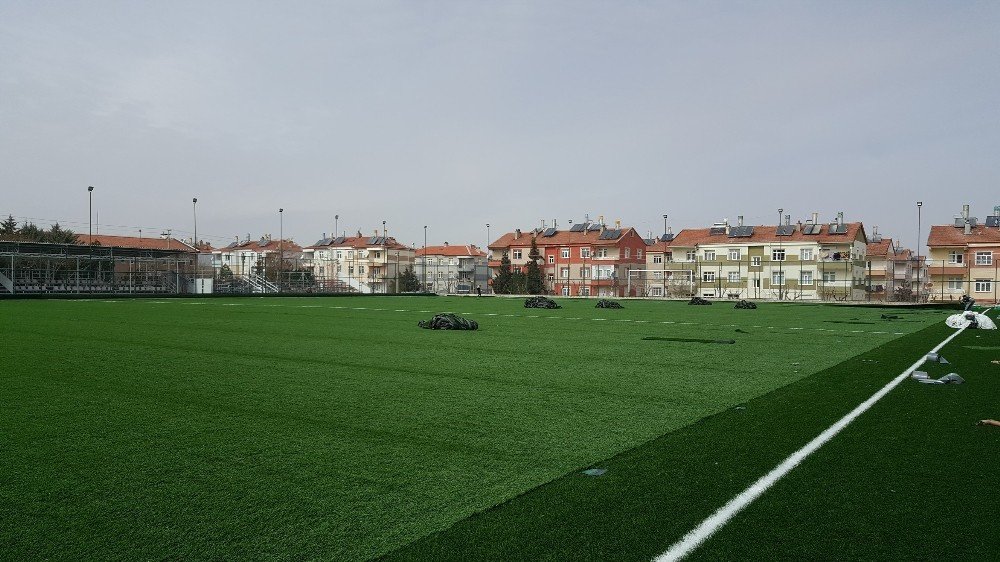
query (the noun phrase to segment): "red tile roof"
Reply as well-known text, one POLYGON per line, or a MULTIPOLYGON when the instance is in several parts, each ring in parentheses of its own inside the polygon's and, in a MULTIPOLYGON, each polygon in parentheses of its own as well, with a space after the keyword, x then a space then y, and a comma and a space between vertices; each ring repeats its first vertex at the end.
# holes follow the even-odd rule
POLYGON ((96 234, 92 236, 85 234, 78 234, 77 239, 79 244, 90 244, 92 239, 93 243, 105 247, 160 250, 177 250, 195 252, 195 249, 191 246, 174 238, 142 237, 103 235, 96 234))
POLYGON ((1000 229, 996 228, 988 228, 982 225, 972 227, 972 232, 968 235, 964 235, 964 228, 955 227, 951 225, 936 225, 931 227, 927 243, 928 246, 964 246, 968 244, 1000 244, 1000 229))
POLYGON ((485 257, 487 254, 474 245, 444 245, 442 246, 427 246, 426 249, 422 248, 418 248, 415 253, 416 257, 420 257, 424 255, 442 256, 457 257, 473 256, 478 257, 485 257))
POLYGON ((883 238, 880 242, 868 242, 866 254, 870 256, 877 256, 884 257, 888 256, 889 250, 892 246, 892 238, 883 238))
POLYGON ((572 232, 568 230, 559 230, 552 236, 542 236, 540 231, 523 231, 519 236, 514 232, 506 233, 489 245, 489 249, 501 249, 511 247, 530 247, 533 236, 537 236, 537 246, 553 246, 558 245, 565 246, 577 244, 589 244, 598 246, 605 245, 616 245, 631 232, 638 236, 634 228, 630 227, 615 228, 605 227, 605 230, 621 230, 619 236, 613 239, 600 240, 601 231, 596 230, 592 231, 572 232))
POLYGON ((752 243, 772 243, 807 242, 811 241, 821 243, 848 243, 864 235, 862 223, 845 223, 847 230, 846 235, 830 234, 828 224, 823 224, 820 233, 813 235, 807 235, 798 230, 789 236, 777 236, 777 226, 754 226, 752 236, 746 237, 731 238, 724 234, 711 234, 711 228, 683 229, 669 242, 657 242, 647 248, 647 252, 662 252, 677 247, 685 248, 706 245, 723 245, 727 244, 738 245, 752 243))
POLYGON ((364 248, 384 248, 394 250, 413 249, 398 242, 392 237, 387 238, 386 244, 370 244, 369 241, 374 237, 370 236, 352 236, 350 237, 345 237, 343 241, 339 243, 333 243, 339 238, 329 238, 322 240, 316 244, 305 248, 310 249, 341 248, 363 249, 364 248))
POLYGON ((290 240, 284 240, 283 244, 276 240, 266 240, 262 245, 260 240, 244 242, 238 244, 234 243, 228 246, 214 250, 213 253, 225 253, 235 251, 251 251, 260 253, 267 252, 276 252, 280 250, 290 253, 301 252, 302 247, 290 240))

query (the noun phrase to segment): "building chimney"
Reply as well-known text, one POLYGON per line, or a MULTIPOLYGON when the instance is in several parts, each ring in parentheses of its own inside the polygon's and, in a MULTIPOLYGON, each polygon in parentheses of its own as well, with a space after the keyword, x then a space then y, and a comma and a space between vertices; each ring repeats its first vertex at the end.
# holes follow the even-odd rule
POLYGON ((842 211, 837 213, 837 224, 839 225, 843 225, 844 221, 844 214, 842 211))
POLYGON ((801 232, 802 230, 802 224, 801 220, 798 220, 796 226, 796 232, 801 232))
POLYGON ((324 239, 328 238, 327 237, 327 235, 324 231, 322 237, 324 239))
POLYGON ((602 226, 604 226, 604 217, 603 215, 599 215, 598 219, 598 223, 602 226))
POLYGON ((552 228, 557 228, 557 220, 558 219, 554 218, 552 220, 552 228))
POLYGON ((519 239, 522 234, 521 230, 519 229, 515 229, 514 238, 515 239, 519 239))
POLYGON ((738 218, 738 226, 741 227, 743 226, 744 215, 739 215, 738 218))
POLYGON ((814 224, 818 224, 818 220, 819 214, 818 212, 813 212, 811 215, 811 223, 814 224))
POLYGON ((446 240, 444 243, 444 247, 448 247, 449 245, 449 244, 446 240))
POLYGON ((621 227, 621 221, 620 219, 616 219, 615 221, 615 225, 616 229, 620 229, 621 227))
POLYGON ((963 205, 962 214, 962 218, 967 220, 969 219, 970 211, 970 206, 969 204, 965 204, 963 205))
POLYGON ((791 224, 790 221, 791 215, 787 214, 785 216, 785 226, 789 226, 791 224))
POLYGON ((971 224, 969 220, 965 220, 964 230, 964 234, 969 236, 972 232, 972 228, 971 224))

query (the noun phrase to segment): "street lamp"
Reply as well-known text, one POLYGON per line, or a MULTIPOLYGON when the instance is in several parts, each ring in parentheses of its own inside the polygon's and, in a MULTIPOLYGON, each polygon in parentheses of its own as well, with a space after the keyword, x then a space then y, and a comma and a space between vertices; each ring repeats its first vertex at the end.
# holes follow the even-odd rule
POLYGON ((918 226, 917 249, 917 278, 916 297, 918 303, 920 299, 921 287, 921 252, 921 215, 922 201, 917 201, 918 219, 918 226))
POLYGON ((337 238, 338 236, 338 228, 339 214, 335 214, 335 227, 334 232, 332 238, 337 238))
POLYGON ((93 246, 92 233, 92 194, 94 190, 94 186, 88 186, 88 200, 89 198, 88 207, 88 232, 89 244, 93 246))
POLYGON ((382 221, 383 227, 383 235, 382 240, 383 250, 384 268, 382 273, 383 289, 383 294, 388 294, 387 275, 388 260, 387 245, 387 240, 386 221, 384 220, 382 221))
POLYGON ((427 271, 427 255, 426 251, 427 247, 427 227, 425 224, 423 228, 424 232, 424 237, 422 267, 422 291, 426 291, 427 285, 426 281, 427 271))
POLYGON ((664 232, 661 240, 663 253, 661 260, 661 274, 662 292, 661 296, 666 297, 666 277, 665 273, 666 261, 666 252, 667 242, 666 238, 667 230, 667 224, 668 214, 663 214, 664 224, 664 232))
POLYGON ((491 243, 490 236, 490 224, 486 222, 487 232, 487 243, 486 247, 487 259, 487 267, 486 271, 487 271, 486 275, 487 279, 487 289, 489 289, 489 281, 490 275, 489 263, 491 256, 491 251, 489 247, 490 241, 491 243))
POLYGON ((279 249, 278 272, 277 280, 278 290, 279 294, 281 291, 281 275, 283 267, 283 208, 279 208, 279 249))

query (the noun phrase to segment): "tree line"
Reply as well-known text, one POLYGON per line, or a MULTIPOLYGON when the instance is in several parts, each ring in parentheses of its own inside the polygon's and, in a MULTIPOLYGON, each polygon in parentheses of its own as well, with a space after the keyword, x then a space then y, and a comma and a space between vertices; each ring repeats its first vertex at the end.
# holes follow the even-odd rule
POLYGON ((8 241, 37 242, 64 244, 78 244, 79 240, 76 233, 71 230, 62 228, 58 223, 53 224, 48 230, 41 228, 26 220, 22 226, 10 215, 0 223, 0 240, 8 241))

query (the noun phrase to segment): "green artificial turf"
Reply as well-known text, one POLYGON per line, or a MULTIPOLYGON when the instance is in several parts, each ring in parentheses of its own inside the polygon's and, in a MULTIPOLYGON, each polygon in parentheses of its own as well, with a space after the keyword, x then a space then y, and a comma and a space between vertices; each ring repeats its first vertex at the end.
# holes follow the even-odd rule
MULTIPOLYGON (((952 364, 929 364, 921 367, 936 378, 954 370, 967 379, 967 384, 931 386, 908 379, 744 511, 694 553, 692 559, 991 559, 1000 545, 993 490, 1000 458, 1000 428, 974 426, 979 418, 999 418, 1000 366, 990 363, 998 354, 968 349, 971 341, 985 347, 1000 340, 996 331, 966 331, 941 352, 952 364)), ((648 560, 659 554, 727 502, 919 359, 954 330, 938 325, 878 347, 827 370, 710 417, 631 450, 592 464, 607 471, 597 478, 574 472, 388 555, 387 560, 431 559, 578 560, 648 560)))
MULTIPOLYGON (((681 303, 627 301, 623 310, 593 309, 593 301, 560 299, 562 310, 525 310, 519 300, 491 298, 315 298, 0 302, 0 332, 5 364, 0 377, 0 521, 0 552, 11 558, 283 558, 358 559, 386 554, 428 534, 461 527, 465 518, 517 497, 493 513, 568 479, 562 476, 621 453, 626 456, 698 422, 943 319, 942 311, 919 311, 904 322, 879 320, 880 309, 762 305, 758 310, 735 310, 728 304, 692 308, 681 303), (481 323, 476 333, 420 330, 415 323, 438 312, 460 312, 481 323), (643 337, 735 339, 734 345, 709 346, 685 342, 643 341, 643 337), (863 326, 829 324, 825 320, 875 323, 863 326)), ((534 551, 527 536, 523 552, 558 553, 557 545, 540 537, 534 551)), ((817 392, 801 409, 827 408, 837 400, 817 392)), ((630 556, 655 551, 630 542, 613 551, 630 556)), ((734 463, 732 479, 742 482, 751 477, 743 463, 734 463)), ((793 428, 774 440, 792 443, 807 430, 793 428)), ((619 477, 613 470, 585 485, 598 487, 619 477)), ((672 463, 703 470, 698 455, 672 463)), ((547 527, 566 530, 562 520, 550 519, 547 527)), ((713 506, 719 491, 698 501, 713 506)))

